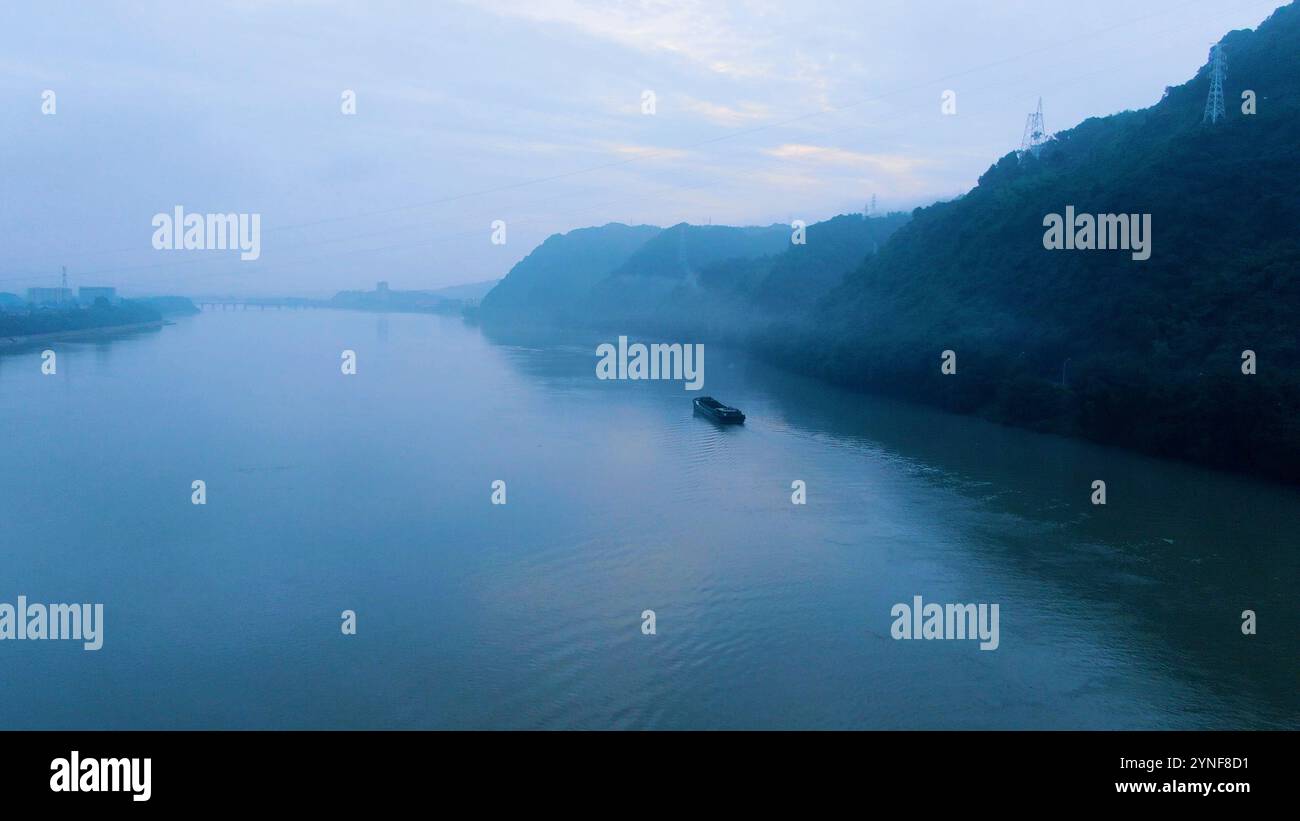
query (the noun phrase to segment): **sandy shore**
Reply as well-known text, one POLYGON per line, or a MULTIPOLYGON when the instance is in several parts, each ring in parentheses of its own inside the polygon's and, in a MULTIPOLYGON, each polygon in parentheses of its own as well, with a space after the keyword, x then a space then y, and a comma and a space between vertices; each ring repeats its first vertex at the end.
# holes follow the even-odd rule
POLYGON ((157 329, 169 323, 165 320, 81 329, 42 334, 4 337, 0 335, 0 350, 32 346, 45 342, 62 341, 71 339, 98 338, 112 336, 135 331, 157 329))

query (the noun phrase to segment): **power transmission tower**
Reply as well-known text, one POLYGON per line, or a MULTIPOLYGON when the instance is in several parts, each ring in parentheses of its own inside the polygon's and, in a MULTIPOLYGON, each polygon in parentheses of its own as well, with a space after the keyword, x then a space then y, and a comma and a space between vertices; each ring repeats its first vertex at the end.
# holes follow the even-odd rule
POLYGON ((1045 127, 1042 108, 1042 100, 1040 96, 1036 111, 1028 115, 1022 140, 1020 151, 1036 155, 1047 140, 1047 133, 1045 127))
POLYGON ((1223 82, 1226 72, 1226 59, 1221 46, 1216 44, 1210 50, 1210 73, 1211 83, 1203 118, 1204 123, 1215 124, 1226 117, 1223 92, 1223 82))
POLYGON ((61 266, 61 288, 57 302, 61 304, 64 300, 65 296, 68 292, 68 288, 67 271, 66 266, 61 266))

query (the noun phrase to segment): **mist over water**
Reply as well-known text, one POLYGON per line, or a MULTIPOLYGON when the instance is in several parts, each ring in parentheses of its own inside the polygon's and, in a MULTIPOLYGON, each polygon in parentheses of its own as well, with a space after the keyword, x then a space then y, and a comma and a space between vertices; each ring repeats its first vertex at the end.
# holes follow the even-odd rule
POLYGON ((448 728, 677 727, 1062 728, 1293 727, 1300 723, 1297 681, 1300 490, 846 393, 708 346, 705 392, 746 411, 745 427, 720 427, 692 415, 691 394, 678 383, 596 380, 596 337, 503 338, 447 317, 318 311, 208 312, 155 332, 105 341, 59 343, 59 374, 42 377, 38 351, 0 355, 0 421, 9 435, 0 451, 0 601, 103 602, 104 649, 85 653, 78 642, 0 641, 0 726, 15 728, 448 728), (932 602, 999 602, 1000 648, 982 653, 974 641, 893 641, 889 608, 917 594, 932 602), (1259 613, 1259 635, 1241 636, 1240 612, 1259 613), (1093 479, 1108 482, 1108 505, 1088 503, 1093 479), (340 635, 340 611, 357 611, 357 636, 340 635), (339 354, 356 350, 358 374, 341 376, 339 354), (807 482, 808 505, 791 505, 791 481, 807 482), (490 505, 491 482, 507 482, 508 504, 490 505), (207 482, 207 505, 190 504, 192 480, 207 482), (655 610, 658 635, 642 635, 640 613, 655 610))

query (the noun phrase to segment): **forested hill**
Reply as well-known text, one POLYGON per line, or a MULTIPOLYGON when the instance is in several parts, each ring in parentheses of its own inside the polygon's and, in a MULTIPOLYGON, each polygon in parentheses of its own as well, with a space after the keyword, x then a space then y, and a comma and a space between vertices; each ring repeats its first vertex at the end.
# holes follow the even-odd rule
MULTIPOLYGON (((658 295, 647 295, 617 312, 611 299, 600 313, 620 318, 623 323, 669 335, 735 343, 752 338, 762 338, 773 325, 805 321, 810 309, 868 256, 876 252, 910 216, 896 213, 875 217, 849 213, 807 226, 800 237, 787 226, 779 226, 779 252, 758 255, 732 256, 701 267, 692 275, 663 287, 658 295)), ((601 287, 613 285, 618 278, 610 278, 601 287)))
POLYGON ((1210 79, 1207 67, 1150 108, 1087 121, 1055 137, 1037 156, 1008 154, 990 168, 971 192, 959 200, 924 208, 818 306, 809 327, 789 338, 762 340, 765 348, 783 359, 804 362, 832 378, 1022 425, 1076 434, 1157 453, 1300 480, 1300 347, 1297 343, 1300 289, 1300 7, 1282 7, 1255 31, 1233 31, 1220 42, 1227 62, 1226 119, 1213 126, 1202 122, 1210 79), (1120 250, 1049 250, 1044 247, 1044 219, 1071 206, 1080 214, 1150 214, 1150 259, 1140 260, 1120 250), (957 374, 940 374, 943 350, 957 352, 957 374), (1244 376, 1242 354, 1254 350, 1259 373, 1244 376), (1243 92, 1253 92, 1257 113, 1243 113, 1243 92))
POLYGON ((584 314, 595 324, 630 323, 635 326, 667 319, 680 320, 679 316, 669 316, 682 306, 674 304, 682 294, 698 290, 701 273, 710 266, 730 259, 751 259, 775 253, 790 246, 791 232, 789 226, 775 225, 761 227, 699 226, 681 223, 664 230, 640 248, 629 258, 593 287, 583 303, 584 314))
POLYGON ((845 275, 856 268, 870 255, 877 252, 910 217, 904 213, 892 213, 883 216, 867 218, 860 214, 842 215, 808 226, 802 243, 792 243, 787 236, 781 252, 756 259, 737 259, 722 261, 711 266, 701 275, 707 286, 716 289, 733 289, 763 310, 787 313, 808 308, 840 283, 845 275))
POLYGON ((522 260, 483 298, 481 311, 484 317, 516 321, 525 318, 547 321, 576 320, 577 302, 586 297, 592 286, 605 277, 663 229, 653 226, 630 226, 611 222, 605 226, 577 229, 564 234, 552 235, 522 260))
POLYGON ((651 330, 736 339, 773 318, 803 314, 910 218, 905 213, 868 218, 854 213, 807 226, 799 244, 791 226, 778 224, 758 227, 678 224, 666 229, 616 224, 580 229, 549 238, 515 266, 483 300, 480 318, 490 324, 545 324, 587 327, 623 327, 626 332, 651 330))

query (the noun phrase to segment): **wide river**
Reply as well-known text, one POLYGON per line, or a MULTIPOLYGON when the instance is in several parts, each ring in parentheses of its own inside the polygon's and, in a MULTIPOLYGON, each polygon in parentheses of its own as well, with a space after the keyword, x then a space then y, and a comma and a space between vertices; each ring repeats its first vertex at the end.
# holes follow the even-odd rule
POLYGON ((597 380, 595 338, 503 339, 449 317, 320 311, 203 313, 159 330, 110 340, 55 343, 57 374, 42 375, 40 349, 0 355, 0 602, 103 603, 103 649, 88 652, 76 641, 0 640, 0 728, 1300 728, 1300 490, 843 392, 709 346, 703 391, 744 409, 748 423, 726 429, 696 416, 682 383, 597 380), (982 651, 977 640, 894 640, 890 609, 919 595, 928 603, 997 603, 999 647, 982 651), (357 352, 357 374, 340 373, 343 350, 357 352), (1093 480, 1107 482, 1107 504, 1091 504, 1093 480), (206 482, 206 505, 191 504, 193 481, 206 482), (343 610, 356 612, 356 635, 342 633, 343 610), (506 505, 492 504, 493 481, 506 482, 506 505), (795 480, 806 483, 806 505, 791 503, 795 480), (1242 634, 1244 610, 1255 611, 1255 635, 1242 634), (643 634, 644 610, 655 611, 655 634, 643 634))

